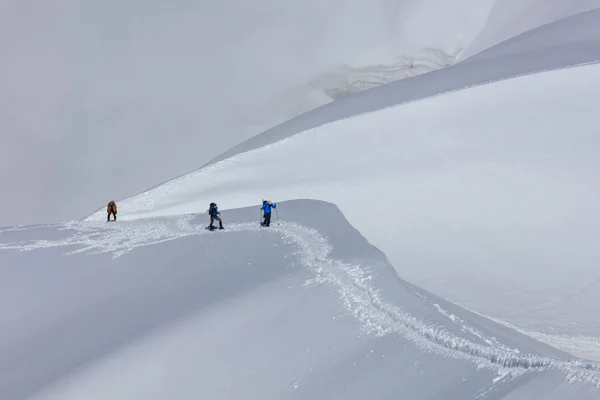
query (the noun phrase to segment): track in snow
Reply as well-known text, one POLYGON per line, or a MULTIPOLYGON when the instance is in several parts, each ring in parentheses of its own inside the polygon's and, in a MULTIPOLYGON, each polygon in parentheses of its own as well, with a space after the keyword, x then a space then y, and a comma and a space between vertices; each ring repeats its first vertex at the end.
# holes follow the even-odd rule
MULTIPOLYGON (((315 272, 315 278, 306 283, 322 284, 335 288, 346 311, 360 321, 365 333, 379 336, 397 334, 409 340, 427 352, 432 352, 477 364, 481 368, 486 368, 496 371, 499 376, 507 379, 519 376, 529 371, 540 370, 555 370, 563 372, 569 381, 589 382, 600 387, 600 364, 587 361, 567 361, 530 354, 523 354, 500 343, 437 304, 429 304, 463 331, 480 338, 487 345, 482 345, 414 317, 400 307, 385 300, 373 283, 373 277, 368 266, 345 262, 330 257, 332 247, 327 239, 316 230, 294 222, 283 222, 279 225, 274 224, 268 229, 262 228, 256 223, 237 223, 228 225, 225 231, 207 232, 204 226, 194 224, 195 215, 182 215, 171 217, 103 224, 91 222, 74 222, 53 226, 61 230, 72 230, 74 234, 63 240, 42 240, 22 242, 0 243, 0 250, 27 251, 48 248, 76 246, 66 254, 88 253, 111 253, 115 259, 137 248, 191 236, 224 235, 234 232, 266 231, 282 236, 285 241, 297 246, 297 255, 303 266, 315 272)), ((25 226, 1 231, 3 232, 27 230, 25 226)), ((430 301, 417 293, 426 303, 430 301)))

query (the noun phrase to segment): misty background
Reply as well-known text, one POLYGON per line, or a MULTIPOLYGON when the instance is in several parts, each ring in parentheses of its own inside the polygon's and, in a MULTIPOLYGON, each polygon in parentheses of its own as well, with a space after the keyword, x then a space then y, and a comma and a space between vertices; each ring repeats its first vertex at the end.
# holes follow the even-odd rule
POLYGON ((0 226, 80 219, 112 200, 120 200, 196 168, 236 144, 291 116, 269 108, 273 101, 301 103, 306 100, 287 96, 308 96, 307 92, 294 90, 320 74, 343 64, 358 67, 390 63, 401 54, 416 54, 424 49, 435 49, 455 56, 485 23, 491 1, 463 0, 458 2, 406 0, 315 0, 297 1, 275 0, 172 1, 144 0, 108 0, 101 2, 73 0, 3 0, 0 4, 0 130, 2 137, 0 164, 2 186, 0 226), (424 14, 431 25, 422 24, 424 14))

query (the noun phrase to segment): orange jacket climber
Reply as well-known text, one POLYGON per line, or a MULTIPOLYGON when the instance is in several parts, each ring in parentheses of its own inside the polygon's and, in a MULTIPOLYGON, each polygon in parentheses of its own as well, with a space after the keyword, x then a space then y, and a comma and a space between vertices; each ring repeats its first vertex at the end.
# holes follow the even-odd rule
POLYGON ((110 220, 111 213, 114 217, 114 221, 118 220, 117 219, 117 206, 113 199, 108 203, 107 208, 107 221, 111 221, 110 220))

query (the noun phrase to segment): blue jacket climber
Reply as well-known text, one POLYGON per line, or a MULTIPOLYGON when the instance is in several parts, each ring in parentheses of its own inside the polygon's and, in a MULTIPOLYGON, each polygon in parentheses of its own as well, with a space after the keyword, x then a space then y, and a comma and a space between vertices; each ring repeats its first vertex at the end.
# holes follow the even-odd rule
POLYGON ((273 208, 276 208, 276 204, 269 201, 264 200, 261 209, 263 212, 263 217, 264 219, 261 225, 265 227, 269 227, 270 226, 271 218, 271 212, 273 208))
POLYGON ((272 208, 276 208, 276 204, 271 202, 272 201, 263 201, 263 205, 261 208, 265 214, 269 214, 272 212, 272 208))

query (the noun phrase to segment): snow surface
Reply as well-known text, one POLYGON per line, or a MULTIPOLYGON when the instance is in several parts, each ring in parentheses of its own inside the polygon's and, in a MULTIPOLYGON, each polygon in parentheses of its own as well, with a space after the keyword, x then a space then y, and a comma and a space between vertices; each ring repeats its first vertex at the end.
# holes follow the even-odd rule
POLYGON ((570 17, 574 15, 596 9, 600 7, 600 0, 578 0, 574 1, 552 0, 495 0, 493 4, 484 27, 473 40, 459 57, 459 59, 466 59, 513 37, 541 26, 570 17))
POLYGON ((349 225, 335 205, 304 200, 279 203, 286 216, 266 230, 257 224, 257 206, 225 213, 226 231, 205 231, 206 215, 186 215, 113 223, 88 222, 6 229, 0 232, 0 317, 4 328, 0 333, 0 393, 3 399, 70 399, 257 398, 397 398, 399 393, 410 399, 468 398, 491 399, 527 399, 545 393, 549 399, 593 399, 600 393, 600 364, 574 360, 564 353, 465 310, 399 279, 385 256, 349 225))
POLYGON ((0 198, 0 208, 14 211, 0 215, 0 226, 81 218, 91 209, 114 199, 128 197, 162 181, 193 170, 229 148, 301 112, 326 104, 339 96, 400 79, 465 58, 514 35, 600 4, 598 0, 453 0, 307 0, 303 1, 259 0, 249 3, 245 0, 199 3, 186 0, 106 0, 100 3, 76 3, 70 0, 55 0, 51 3, 5 0, 0 3, 0 46, 5 50, 0 68, 0 116, 3 144, 0 148, 0 177, 4 190, 12 195, 0 198), (418 65, 406 74, 405 66, 418 65))
MULTIPOLYGON (((215 199, 223 209, 244 207, 266 197, 276 200, 311 198, 334 202, 353 225, 388 257, 402 278, 481 314, 499 319, 578 356, 600 359, 597 267, 600 257, 593 240, 600 232, 598 171, 599 145, 595 130, 595 104, 599 102, 600 65, 590 64, 598 54, 582 50, 597 48, 599 37, 558 47, 531 47, 545 35, 588 22, 589 32, 598 34, 598 10, 544 27, 539 36, 523 35, 526 46, 506 42, 512 51, 470 62, 439 71, 369 91, 322 108, 272 130, 220 157, 224 159, 119 203, 125 219, 197 212, 215 199), (392 94, 375 105, 370 100, 380 93, 394 93, 417 79, 424 83, 429 77, 435 83, 425 91, 443 87, 447 93, 329 123, 301 132, 303 128, 320 119, 357 114, 362 104, 368 112, 374 107, 399 102, 392 94), (492 73, 525 71, 530 74, 481 85, 481 76, 472 77, 479 86, 453 91, 447 79, 482 69, 486 62, 497 67, 492 73), (570 59, 576 67, 558 69, 557 61, 568 67, 570 59), (532 65, 530 55, 547 62, 532 65), (552 58, 537 57, 551 51, 552 58)), ((105 218, 103 211, 89 219, 105 218)))
MULTIPOLYGON (((353 68, 392 67, 425 49, 460 48, 454 41, 475 34, 485 18, 473 8, 474 0, 462 0, 450 7, 442 0, 398 0, 312 0, 296 1, 274 0, 199 2, 184 0, 108 0, 97 2, 3 0, 0 4, 0 41, 4 62, 0 63, 0 129, 3 141, 0 150, 0 180, 11 198, 0 197, 0 209, 12 208, 13 212, 0 214, 0 226, 80 218, 88 214, 91 205, 136 194, 154 184, 193 169, 236 144, 289 117, 291 113, 329 101, 322 90, 334 86, 339 80, 325 82, 316 92, 301 90, 305 85, 346 65, 351 68, 346 80, 353 83, 353 68), (282 97, 289 103, 303 105, 274 112, 258 112, 282 97), (432 4, 445 8, 445 15, 431 14, 432 4), (433 30, 422 23, 424 17, 439 25, 433 30), (450 34, 461 31, 459 38, 450 34)), ((382 68, 381 79, 388 79, 387 68, 382 68)))
MULTIPOLYGON (((83 125, 63 117, 80 109, 104 150, 115 135, 144 155, 125 162, 142 169, 144 157, 152 161, 154 182, 191 162, 203 164, 227 140, 238 141, 253 130, 317 107, 228 150, 200 169, 119 202, 119 222, 106 224, 103 209, 81 222, 0 228, 0 397, 10 399, 242 398, 347 398, 596 399, 600 393, 600 364, 600 324, 597 265, 600 257, 594 241, 600 230, 597 122, 593 115, 600 96, 600 13, 598 1, 410 1, 354 2, 349 9, 328 1, 290 6, 265 0, 273 9, 222 2, 201 13, 209 24, 199 24, 193 11, 179 3, 146 2, 139 25, 128 26, 128 11, 139 11, 129 2, 110 27, 111 34, 131 28, 131 41, 116 47, 128 55, 104 70, 100 50, 86 45, 87 67, 82 69, 51 52, 54 38, 74 38, 62 47, 69 61, 89 38, 52 29, 42 42, 48 63, 27 63, 23 77, 35 76, 35 65, 45 65, 64 79, 46 80, 39 74, 21 92, 19 79, 11 79, 7 93, 21 93, 16 102, 4 101, 10 128, 24 128, 27 135, 15 134, 10 157, 0 157, 22 187, 13 156, 23 158, 20 140, 43 128, 67 139, 83 125), (220 37, 211 62, 180 62, 198 25, 211 33, 202 38, 208 44, 220 37), (272 228, 258 228, 258 201, 266 197, 279 201, 272 228), (214 232, 205 231, 207 203, 218 201, 228 229, 214 232), (201 98, 193 103, 180 89, 191 88, 188 72, 208 68, 201 98), (141 144, 127 129, 141 133, 145 125, 159 139, 168 120, 169 145, 187 149, 176 154, 157 139, 141 144), (250 20, 259 30, 244 32, 240 54, 222 43, 238 43, 233 25, 247 26, 250 20), (202 136, 190 124, 188 110, 207 116, 202 136), (223 78, 245 61, 246 75, 233 74, 222 94, 223 78), (147 86, 148 79, 172 70, 174 79, 147 86), (173 134, 173 129, 194 130, 195 142, 173 134), (167 15, 173 18, 157 32, 147 29, 167 15), (89 72, 103 71, 86 90, 85 78, 89 72), (128 117, 110 123, 113 109, 123 110, 128 117), (222 26, 212 13, 236 16, 222 26), (260 55, 278 54, 279 69, 260 55), (208 151, 190 160, 195 143, 208 151), (83 97, 69 91, 73 76, 83 97), (309 34, 328 34, 315 46, 309 34), (154 54, 174 56, 153 65, 154 54), (361 16, 361 30, 348 23, 361 16), (207 143, 207 136, 225 141, 207 143)), ((57 2, 48 13, 32 13, 25 25, 17 17, 29 4, 9 2, 2 32, 40 22, 40 31, 57 23, 52 12, 81 28, 89 19, 72 17, 101 14, 105 8, 76 8, 63 15, 57 2)), ((59 165, 62 189, 77 183, 53 157, 74 153, 87 162, 75 171, 83 176, 92 149, 85 136, 50 157, 51 165, 59 165)), ((38 39, 33 34, 3 68, 14 73, 33 50, 38 39)), ((42 140, 29 156, 45 169, 52 151, 42 140)), ((132 180, 117 166, 123 186, 132 180)), ((45 198, 18 193, 37 203, 45 198)))
POLYGON ((300 132, 334 121, 404 103, 418 100, 443 93, 532 73, 600 61, 600 26, 597 22, 600 17, 600 10, 594 10, 532 30, 500 44, 470 59, 453 66, 386 85, 347 97, 299 116, 264 132, 236 146, 213 159, 209 164, 225 159, 234 155, 266 145, 300 132))

